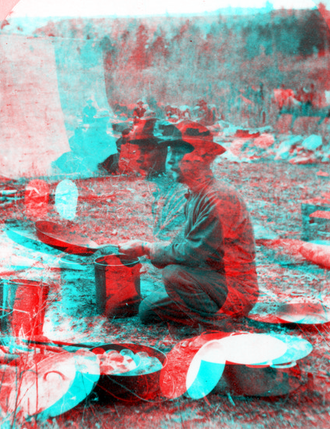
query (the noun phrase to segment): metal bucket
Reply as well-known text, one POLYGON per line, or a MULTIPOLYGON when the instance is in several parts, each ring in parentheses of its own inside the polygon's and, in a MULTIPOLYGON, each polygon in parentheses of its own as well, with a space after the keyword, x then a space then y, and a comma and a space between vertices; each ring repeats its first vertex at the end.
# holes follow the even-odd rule
POLYGON ((37 281, 17 279, 0 279, 0 309, 1 313, 0 322, 0 330, 7 335, 19 337, 29 338, 43 334, 43 326, 49 288, 50 286, 37 281))
POLYGON ((137 314, 139 305, 141 301, 140 286, 140 273, 141 265, 138 259, 130 260, 116 254, 105 256, 95 259, 95 266, 96 300, 98 314, 105 314, 108 317, 129 317, 137 314))

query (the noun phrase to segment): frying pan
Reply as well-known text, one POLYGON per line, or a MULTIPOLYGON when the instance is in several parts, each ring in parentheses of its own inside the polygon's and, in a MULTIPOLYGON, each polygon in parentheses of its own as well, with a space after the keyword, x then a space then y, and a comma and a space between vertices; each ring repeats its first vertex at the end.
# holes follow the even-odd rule
POLYGON ((8 237, 16 243, 21 245, 32 250, 35 250, 44 253, 54 255, 59 255, 63 253, 58 250, 48 246, 41 242, 37 237, 35 231, 34 223, 32 222, 12 220, 5 220, 5 231, 8 237))
POLYGON ((267 311, 267 305, 261 306, 259 312, 252 311, 247 317, 253 320, 264 323, 285 324, 293 323, 307 325, 324 324, 330 322, 330 309, 327 308, 320 303, 287 303, 279 305, 276 309, 274 309, 267 311))
POLYGON ((310 324, 322 324, 326 323, 330 321, 330 311, 320 303, 292 303, 290 304, 283 304, 278 307, 277 313, 277 317, 278 317, 288 323, 296 323, 309 325, 310 324))
POLYGON ((15 413, 18 407, 25 418, 45 411, 50 408, 68 391, 74 380, 76 375, 76 370, 74 358, 69 353, 64 353, 48 357, 37 363, 33 367, 27 366, 21 373, 19 382, 13 384, 13 388, 8 396, 8 404, 7 413, 15 413))
MULTIPOLYGON (((75 354, 71 355, 71 359, 73 358, 76 370, 75 378, 69 388, 57 402, 43 412, 40 417, 44 419, 51 417, 55 417, 72 409, 86 398, 91 392, 97 383, 100 376, 100 369, 97 357, 94 353, 85 351, 83 355, 75 354)), ((70 362, 70 355, 66 361, 70 362)))
MULTIPOLYGON (((14 242, 28 249, 39 252, 59 258, 61 268, 67 268, 77 270, 84 270, 91 261, 86 261, 85 257, 78 257, 74 255, 69 256, 61 250, 47 245, 38 239, 35 229, 35 224, 32 222, 21 221, 5 220, 5 231, 8 237, 14 242)), ((53 268, 51 261, 50 263, 49 268, 53 268)), ((56 264, 54 268, 58 268, 56 264)), ((1 273, 3 276, 5 273, 1 273)))
MULTIPOLYGON (((211 340, 202 346, 192 360, 188 371, 186 383, 188 395, 195 399, 198 399, 208 394, 217 386, 222 375, 225 369, 225 363, 227 363, 225 374, 230 374, 234 376, 242 375, 246 382, 255 374, 263 375, 263 381, 268 384, 268 388, 272 386, 271 381, 267 375, 276 375, 276 372, 265 368, 282 369, 290 368, 297 365, 296 361, 308 355, 313 349, 312 345, 307 341, 298 337, 285 335, 267 334, 253 334, 255 333, 241 334, 237 333, 237 335, 230 335, 217 340, 211 340), (265 357, 266 361, 262 363, 261 362, 265 357), (266 370, 260 371, 261 367, 266 370)), ((253 393, 262 393, 263 387, 255 381, 249 385, 248 381, 244 386, 244 380, 241 387, 238 382, 239 391, 243 386, 243 391, 253 393)))
MULTIPOLYGON (((35 223, 36 229, 37 237, 44 243, 57 249, 59 249, 67 253, 82 256, 90 256, 103 247, 107 246, 112 246, 109 242, 109 244, 100 245, 93 241, 88 237, 77 232, 71 229, 53 222, 45 221, 39 221, 35 223)), ((118 246, 114 245, 113 246, 113 253, 118 254, 118 246)))

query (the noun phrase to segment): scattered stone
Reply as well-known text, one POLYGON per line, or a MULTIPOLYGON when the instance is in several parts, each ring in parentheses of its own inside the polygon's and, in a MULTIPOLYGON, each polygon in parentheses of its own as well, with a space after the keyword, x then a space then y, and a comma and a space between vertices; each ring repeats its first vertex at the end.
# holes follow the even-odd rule
POLYGON ((322 137, 318 135, 311 135, 304 140, 302 144, 303 147, 308 150, 314 151, 320 147, 322 146, 322 137))
POLYGON ((317 157, 316 159, 315 155, 307 155, 303 154, 303 155, 290 159, 289 162, 292 164, 312 164, 317 162, 317 157))
POLYGON ((222 156, 223 159, 234 162, 259 162, 263 160, 268 161, 285 161, 294 164, 303 164, 326 163, 330 162, 330 144, 323 148, 322 135, 313 134, 306 137, 302 135, 280 134, 271 134, 273 129, 269 126, 253 129, 246 126, 239 127, 224 121, 219 121, 212 129, 214 140, 221 144, 228 142, 227 154, 222 156))
POLYGON ((226 151, 226 152, 222 154, 222 155, 217 158, 219 158, 219 162, 221 162, 221 160, 225 159, 231 162, 241 162, 240 158, 231 151, 231 149, 227 150, 226 151))
POLYGON ((327 177, 330 175, 326 172, 324 172, 320 170, 321 171, 319 171, 315 174, 318 176, 327 177))
POLYGON ((297 145, 303 140, 303 136, 297 135, 299 136, 294 136, 291 138, 282 142, 279 147, 277 151, 277 154, 274 160, 287 159, 290 157, 290 151, 293 147, 297 145))
POLYGON ((236 139, 231 143, 230 150, 234 155, 238 157, 242 156, 243 152, 244 152, 246 147, 248 146, 251 141, 248 139, 236 139))
POLYGON ((324 163, 329 162, 330 160, 330 155, 323 155, 322 159, 321 157, 321 162, 324 163))
POLYGON ((274 144, 275 140, 273 135, 265 133, 263 134, 262 134, 254 140, 254 145, 257 147, 264 149, 266 149, 270 147, 274 144))
POLYGON ((223 133, 225 137, 230 136, 234 136, 236 132, 238 129, 239 128, 231 124, 223 130, 223 133))
POLYGON ((317 132, 318 128, 318 124, 321 118, 320 117, 302 116, 301 116, 296 119, 292 128, 293 135, 294 134, 298 134, 309 135, 314 134, 317 132))

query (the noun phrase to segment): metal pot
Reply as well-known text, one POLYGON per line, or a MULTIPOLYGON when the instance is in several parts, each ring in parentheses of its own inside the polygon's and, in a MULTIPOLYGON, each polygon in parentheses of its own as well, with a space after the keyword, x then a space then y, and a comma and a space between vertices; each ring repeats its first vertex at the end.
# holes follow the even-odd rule
MULTIPOLYGON (((298 346, 305 342, 304 347, 288 347, 286 353, 270 362, 265 362, 258 365, 233 363, 225 359, 225 369, 219 364, 223 361, 218 359, 218 355, 216 351, 207 362, 211 365, 207 369, 210 379, 216 379, 217 384, 211 392, 219 394, 231 394, 237 396, 276 396, 288 394, 300 387, 303 383, 301 372, 297 361, 308 355, 313 348, 307 341, 294 337, 279 335, 277 337, 290 345, 292 338, 298 346)), ((163 368, 160 378, 160 385, 163 395, 171 400, 184 394, 187 390, 186 383, 190 366, 195 356, 206 343, 225 339, 233 334, 218 331, 214 333, 206 334, 188 340, 184 340, 177 344, 167 356, 167 365, 163 368)), ((202 373, 199 384, 200 393, 204 387, 200 382, 207 378, 202 373)), ((246 333, 237 331, 237 335, 246 333)), ((219 355, 221 359, 226 355, 219 355)), ((211 384, 209 379, 207 384, 211 384)))
MULTIPOLYGON (((119 400, 129 402, 136 402, 142 400, 152 401, 160 397, 160 388, 159 384, 160 370, 149 374, 131 376, 115 375, 101 375, 95 389, 94 389, 100 400, 105 402, 108 401, 119 400)), ((146 352, 151 357, 156 357, 163 365, 163 367, 166 366, 166 356, 160 351, 154 348, 137 344, 108 344, 98 346, 98 348, 102 348, 106 351, 111 349, 119 352, 123 349, 131 349, 134 353, 141 352, 146 352)))
POLYGON ((103 314, 109 317, 126 317, 138 314, 138 307, 141 301, 140 286, 140 273, 141 265, 138 259, 131 260, 119 255, 113 254, 95 259, 95 272, 96 298, 97 310, 99 314, 103 314))
POLYGON ((303 384, 301 371, 299 365, 294 362, 282 367, 283 368, 269 366, 265 367, 257 367, 245 365, 226 364, 222 379, 212 393, 225 393, 229 391, 233 396, 255 396, 268 397, 285 395, 296 390, 303 384), (226 385, 226 389, 224 389, 224 381, 226 385))
POLYGON ((49 289, 49 285, 37 281, 18 279, 12 279, 10 280, 0 279, 0 294, 1 312, 0 323, 1 331, 11 336, 20 337, 32 337, 42 335, 43 329, 44 319, 49 289))

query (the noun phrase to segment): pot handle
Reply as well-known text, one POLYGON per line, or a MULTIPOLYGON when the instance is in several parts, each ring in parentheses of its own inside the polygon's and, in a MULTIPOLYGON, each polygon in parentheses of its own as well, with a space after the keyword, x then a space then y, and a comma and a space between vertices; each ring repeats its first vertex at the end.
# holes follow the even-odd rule
POLYGON ((123 265, 130 267, 133 267, 141 263, 139 259, 137 258, 136 257, 136 262, 133 262, 132 264, 132 260, 128 260, 124 257, 121 256, 126 256, 120 253, 117 255, 123 265))
POLYGON ((278 369, 282 369, 291 368, 295 366, 296 366, 297 362, 296 361, 292 361, 292 362, 280 364, 275 364, 269 365, 273 368, 278 369))
POLYGON ((268 365, 253 365, 245 364, 246 367, 253 369, 262 369, 270 367, 272 365, 266 364, 268 365))
POLYGON ((272 361, 269 361, 263 364, 245 364, 246 367, 254 369, 261 368, 266 368, 272 366, 272 361))
POLYGON ((61 375, 59 376, 63 379, 65 378, 63 374, 60 372, 56 370, 51 370, 47 372, 46 372, 43 377, 45 381, 46 380, 47 376, 52 373, 57 373, 55 374, 61 375))

